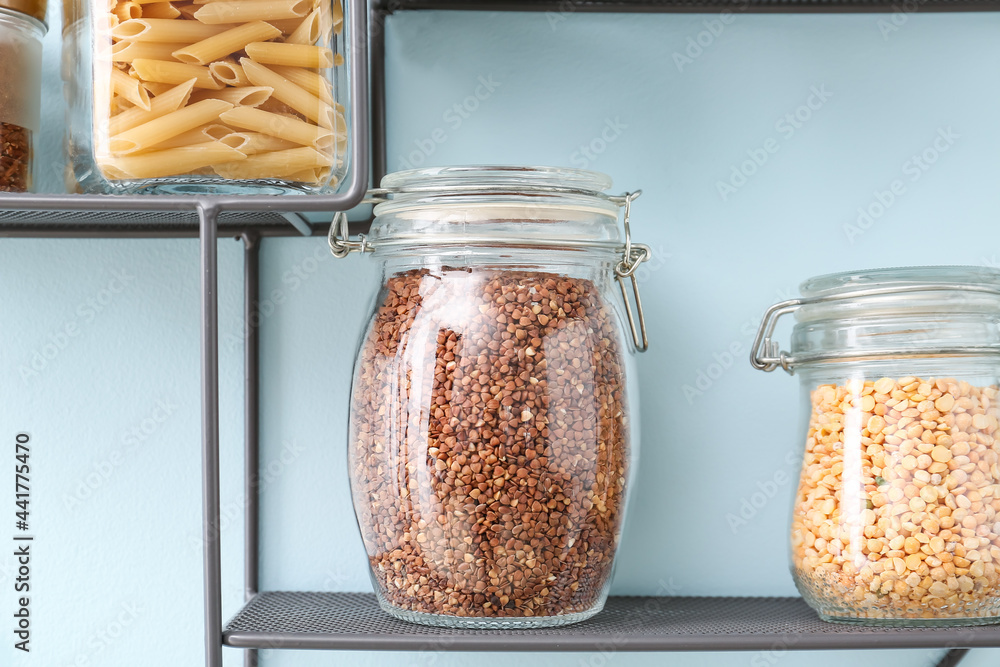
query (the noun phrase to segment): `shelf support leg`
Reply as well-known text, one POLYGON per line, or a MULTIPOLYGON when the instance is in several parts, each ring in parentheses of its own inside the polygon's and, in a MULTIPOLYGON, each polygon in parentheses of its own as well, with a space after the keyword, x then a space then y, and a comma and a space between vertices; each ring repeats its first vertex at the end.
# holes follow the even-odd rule
POLYGON ((937 664, 937 667, 954 667, 960 663, 965 658, 969 651, 969 648, 956 648, 948 651, 937 664))
POLYGON ((378 3, 372 3, 370 13, 369 24, 370 90, 372 187, 378 188, 387 171, 387 136, 386 117, 387 107, 385 37, 386 21, 388 14, 378 3))
POLYGON ((221 559, 219 533, 220 524, 219 467, 218 304, 217 209, 203 204, 198 208, 199 224, 202 306, 201 310, 202 452, 203 520, 204 605, 205 621, 206 667, 222 667, 221 568, 221 559))
MULTIPOLYGON (((259 258, 261 241, 258 235, 246 234, 242 238, 244 245, 244 311, 245 333, 245 392, 244 423, 245 435, 245 488, 244 492, 247 503, 245 517, 245 598, 248 603, 259 591, 259 391, 260 384, 259 353, 259 323, 257 313, 259 294, 259 258)), ((245 650, 244 667, 257 667, 258 661, 257 649, 245 650)))

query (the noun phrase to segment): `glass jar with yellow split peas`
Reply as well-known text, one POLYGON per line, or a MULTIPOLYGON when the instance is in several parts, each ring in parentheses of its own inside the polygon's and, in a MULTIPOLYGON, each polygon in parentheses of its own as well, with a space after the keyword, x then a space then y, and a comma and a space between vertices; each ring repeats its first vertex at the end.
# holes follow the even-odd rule
POLYGON ((751 362, 760 370, 784 369, 801 377, 804 457, 791 518, 791 571, 804 600, 826 621, 889 626, 975 625, 1000 622, 1000 434, 997 429, 1000 388, 1000 270, 972 267, 912 267, 844 273, 813 278, 801 286, 802 297, 774 305, 767 311, 754 344, 751 362), (790 352, 784 352, 772 338, 778 317, 795 313, 790 352))
POLYGON ((343 96, 347 89, 343 0, 66 0, 63 73, 69 110, 69 189, 89 193, 246 194, 329 193, 334 191, 346 172, 347 126, 343 96))

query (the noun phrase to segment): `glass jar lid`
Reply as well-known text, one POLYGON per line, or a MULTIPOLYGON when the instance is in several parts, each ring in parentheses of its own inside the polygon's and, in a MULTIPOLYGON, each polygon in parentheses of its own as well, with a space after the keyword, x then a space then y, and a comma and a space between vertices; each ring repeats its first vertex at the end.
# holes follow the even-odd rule
POLYGON ((813 278, 800 285, 801 298, 775 304, 766 313, 754 343, 751 362, 757 369, 769 371, 780 366, 791 373, 795 366, 818 363, 883 359, 991 355, 1000 354, 1000 271, 987 267, 941 266, 890 268, 838 273, 813 278), (797 323, 793 330, 790 352, 782 352, 772 337, 777 320, 787 313, 794 313, 797 323))
POLYGON ((337 213, 331 225, 328 242, 335 257, 345 257, 353 252, 377 252, 385 249, 409 253, 428 249, 449 248, 464 253, 504 250, 597 252, 606 255, 622 292, 626 314, 637 351, 645 351, 648 342, 635 270, 652 255, 648 246, 633 242, 630 229, 630 206, 641 190, 616 196, 605 193, 613 184, 609 176, 592 171, 547 167, 487 166, 462 166, 409 170, 385 176, 379 189, 370 190, 365 202, 376 204, 370 233, 351 241, 346 213, 337 213), (625 280, 631 281, 635 316, 625 286, 625 280), (622 231, 618 226, 618 209, 623 208, 622 231))
POLYGON ((42 24, 43 29, 47 27, 46 22, 47 0, 0 0, 0 10, 7 10, 25 15, 34 19, 42 24))
POLYGON ((612 185, 612 178, 600 173, 582 170, 545 167, 492 166, 462 166, 411 170, 390 174, 383 178, 381 188, 370 192, 373 201, 378 202, 374 210, 376 220, 367 239, 381 248, 391 245, 436 245, 458 243, 504 245, 514 241, 528 242, 545 240, 554 243, 603 246, 614 249, 622 243, 617 223, 618 210, 625 200, 605 193, 612 185))

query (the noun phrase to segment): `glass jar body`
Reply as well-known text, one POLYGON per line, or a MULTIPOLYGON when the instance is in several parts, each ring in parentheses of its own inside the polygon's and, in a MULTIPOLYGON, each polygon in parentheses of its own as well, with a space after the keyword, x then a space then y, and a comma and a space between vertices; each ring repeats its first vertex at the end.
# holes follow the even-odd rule
POLYGON ((997 403, 1000 363, 996 356, 954 358, 920 358, 818 364, 801 368, 805 452, 791 519, 791 570, 800 593, 825 621, 875 625, 904 626, 987 624, 1000 621, 1000 482, 997 403))
POLYGON ((31 189, 33 178, 33 136, 39 129, 42 40, 45 31, 42 23, 21 13, 0 8, 0 192, 26 192, 31 189))
POLYGON ((97 13, 94 3, 76 3, 66 21, 63 70, 69 113, 67 120, 72 189, 89 193, 128 194, 322 194, 333 192, 347 171, 347 121, 343 98, 347 90, 345 25, 341 0, 263 5, 250 0, 214 8, 198 4, 181 9, 163 6, 129 5, 125 16, 122 3, 108 12, 97 13))
POLYGON ((418 254, 392 253, 384 258, 382 287, 361 345, 355 373, 350 424, 349 465, 355 510, 371 566, 373 583, 383 609, 406 621, 454 627, 538 627, 578 622, 600 611, 606 601, 637 449, 631 433, 632 359, 611 285, 613 253, 465 248, 456 250, 430 249, 418 254))

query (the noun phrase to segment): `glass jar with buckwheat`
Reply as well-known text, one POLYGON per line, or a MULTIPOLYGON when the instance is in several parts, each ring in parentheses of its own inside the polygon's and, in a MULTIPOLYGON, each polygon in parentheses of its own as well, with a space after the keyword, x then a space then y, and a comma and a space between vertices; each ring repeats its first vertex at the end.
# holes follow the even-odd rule
POLYGON ((641 308, 627 307, 621 296, 635 287, 634 270, 650 253, 618 229, 618 214, 636 196, 614 197, 603 193, 611 182, 604 175, 571 170, 507 167, 467 167, 404 172, 384 178, 371 234, 359 242, 335 233, 330 240, 336 254, 369 250, 382 262, 383 282, 357 358, 350 415, 349 462, 354 505, 380 605, 389 614, 408 621, 439 626, 497 628, 554 626, 581 621, 600 611, 607 597, 637 454, 634 352, 646 346, 641 308))

